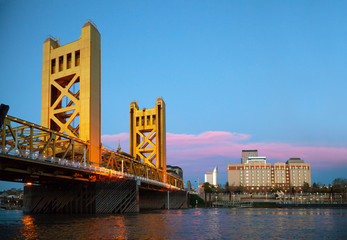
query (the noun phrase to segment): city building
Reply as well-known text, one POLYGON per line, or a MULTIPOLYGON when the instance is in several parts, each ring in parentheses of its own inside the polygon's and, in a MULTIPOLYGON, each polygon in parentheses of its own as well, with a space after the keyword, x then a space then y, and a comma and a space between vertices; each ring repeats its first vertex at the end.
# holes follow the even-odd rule
POLYGON ((166 165, 166 169, 167 173, 168 173, 172 174, 181 179, 183 179, 183 172, 182 168, 181 168, 177 166, 166 165))
POLYGON ((273 165, 266 162, 266 157, 250 156, 244 158, 248 153, 257 154, 257 150, 242 150, 242 157, 243 164, 227 164, 227 179, 229 187, 243 187, 245 191, 268 191, 272 189, 282 189, 286 191, 294 189, 297 190, 302 190, 304 183, 308 183, 311 187, 311 173, 310 164, 299 158, 290 158, 286 163, 278 162, 273 165), (246 152, 251 151, 253 152, 246 152))
POLYGON ((249 157, 258 157, 258 151, 256 150, 242 150, 242 155, 241 164, 247 163, 245 162, 247 161, 249 157))
POLYGON ((191 182, 189 179, 187 182, 187 191, 189 191, 193 190, 192 187, 191 182))
POLYGON ((205 181, 203 182, 208 182, 208 183, 212 184, 213 180, 213 173, 211 172, 206 172, 205 177, 205 181))
POLYGON ((287 167, 289 171, 289 175, 290 185, 294 187, 303 186, 303 183, 308 183, 310 187, 311 185, 311 173, 310 164, 306 163, 303 162, 305 161, 299 158, 290 158, 286 163, 287 167))
POLYGON ((207 182, 211 184, 211 185, 218 186, 218 167, 216 166, 213 171, 214 172, 207 172, 205 175, 205 182, 207 182))

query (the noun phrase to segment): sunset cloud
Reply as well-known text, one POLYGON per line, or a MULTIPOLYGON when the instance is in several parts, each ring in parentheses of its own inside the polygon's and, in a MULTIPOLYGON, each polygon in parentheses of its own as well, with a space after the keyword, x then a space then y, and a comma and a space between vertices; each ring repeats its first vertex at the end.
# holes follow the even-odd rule
POLYGON ((209 131, 197 135, 189 134, 179 134, 167 133, 167 144, 171 146, 182 147, 196 146, 205 145, 210 145, 214 143, 215 142, 224 143, 240 141, 246 140, 250 138, 250 135, 246 134, 235 133, 218 131, 209 131))
MULTIPOLYGON (((343 167, 347 167, 347 148, 335 147, 325 147, 307 146, 277 142, 252 142, 251 135, 247 134, 218 131, 208 131, 196 135, 192 134, 183 134, 167 133, 167 160, 168 164, 181 166, 188 175, 191 172, 205 172, 217 164, 222 169, 226 168, 226 164, 239 163, 243 149, 257 149, 260 156, 266 156, 269 161, 273 163, 279 161, 284 162, 291 157, 299 157, 305 160, 305 162, 310 163, 312 167, 317 169, 343 167)), ((129 151, 129 134, 124 133, 113 135, 106 135, 102 136, 102 141, 107 145, 118 146, 118 141, 120 141, 123 151, 129 151)))

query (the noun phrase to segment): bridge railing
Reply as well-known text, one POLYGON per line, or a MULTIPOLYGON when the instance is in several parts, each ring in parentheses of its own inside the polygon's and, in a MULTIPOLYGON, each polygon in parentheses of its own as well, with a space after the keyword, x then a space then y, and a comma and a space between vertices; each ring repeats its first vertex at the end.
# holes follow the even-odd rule
POLYGON ((182 179, 170 174, 166 173, 159 169, 152 167, 149 165, 135 159, 131 156, 127 154, 123 153, 116 152, 103 148, 102 151, 102 165, 106 168, 128 173, 133 175, 147 179, 151 179, 157 181, 167 183, 170 185, 180 187, 178 188, 183 188, 183 184, 182 179))
POLYGON ((145 182, 153 181, 162 183, 176 188, 183 189, 183 183, 182 179, 156 168, 150 166, 142 162, 135 159, 129 154, 112 151, 101 147, 101 162, 100 166, 93 166, 88 159, 89 143, 81 140, 49 129, 11 116, 6 116, 0 135, 1 154, 13 155, 30 159, 39 160, 62 165, 93 170, 97 169, 102 172, 106 170, 114 174, 122 174, 137 178, 145 182))
POLYGON ((6 116, 0 135, 0 144, 8 148, 9 152, 14 149, 29 151, 30 156, 39 155, 45 155, 80 162, 88 162, 87 156, 88 158, 89 143, 81 140, 49 129, 11 116, 6 116))

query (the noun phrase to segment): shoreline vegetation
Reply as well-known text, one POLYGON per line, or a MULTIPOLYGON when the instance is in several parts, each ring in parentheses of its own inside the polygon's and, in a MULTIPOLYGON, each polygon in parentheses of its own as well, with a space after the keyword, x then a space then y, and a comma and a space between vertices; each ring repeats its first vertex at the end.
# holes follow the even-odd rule
POLYGON ((195 196, 191 195, 190 204, 191 207, 203 207, 207 208, 220 207, 235 207, 274 208, 347 208, 347 178, 335 178, 329 186, 314 182, 311 187, 307 182, 302 187, 300 191, 290 186, 286 188, 276 187, 270 188, 265 191, 256 190, 252 191, 248 191, 241 186, 229 186, 227 182, 223 188, 222 185, 214 186, 206 182, 200 185, 199 192, 195 196))
POLYGON ((313 195, 293 196, 276 197, 273 195, 268 196, 266 195, 252 195, 252 197, 248 194, 240 194, 232 195, 232 200, 229 201, 229 194, 211 194, 211 202, 208 196, 206 203, 203 199, 205 194, 198 195, 190 195, 190 207, 193 208, 347 208, 347 201, 339 197, 334 199, 330 198, 326 195, 313 195))

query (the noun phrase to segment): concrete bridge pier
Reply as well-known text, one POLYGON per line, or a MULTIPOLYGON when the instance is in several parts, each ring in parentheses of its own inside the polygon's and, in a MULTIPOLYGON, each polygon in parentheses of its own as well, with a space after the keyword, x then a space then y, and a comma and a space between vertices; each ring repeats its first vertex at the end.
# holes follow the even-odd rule
POLYGON ((34 214, 38 213, 42 214, 61 213, 75 214, 94 213, 104 213, 113 214, 139 212, 140 210, 159 209, 180 209, 189 207, 187 191, 164 191, 145 189, 140 188, 136 180, 119 180, 121 181, 85 183, 68 183, 46 184, 35 186, 25 186, 24 191, 24 212, 34 214))
POLYGON ((73 183, 47 184, 36 186, 26 186, 24 189, 24 213, 69 213, 73 214, 86 213, 122 213, 139 212, 139 190, 135 180, 127 180, 125 181, 104 182, 88 183, 73 183))

